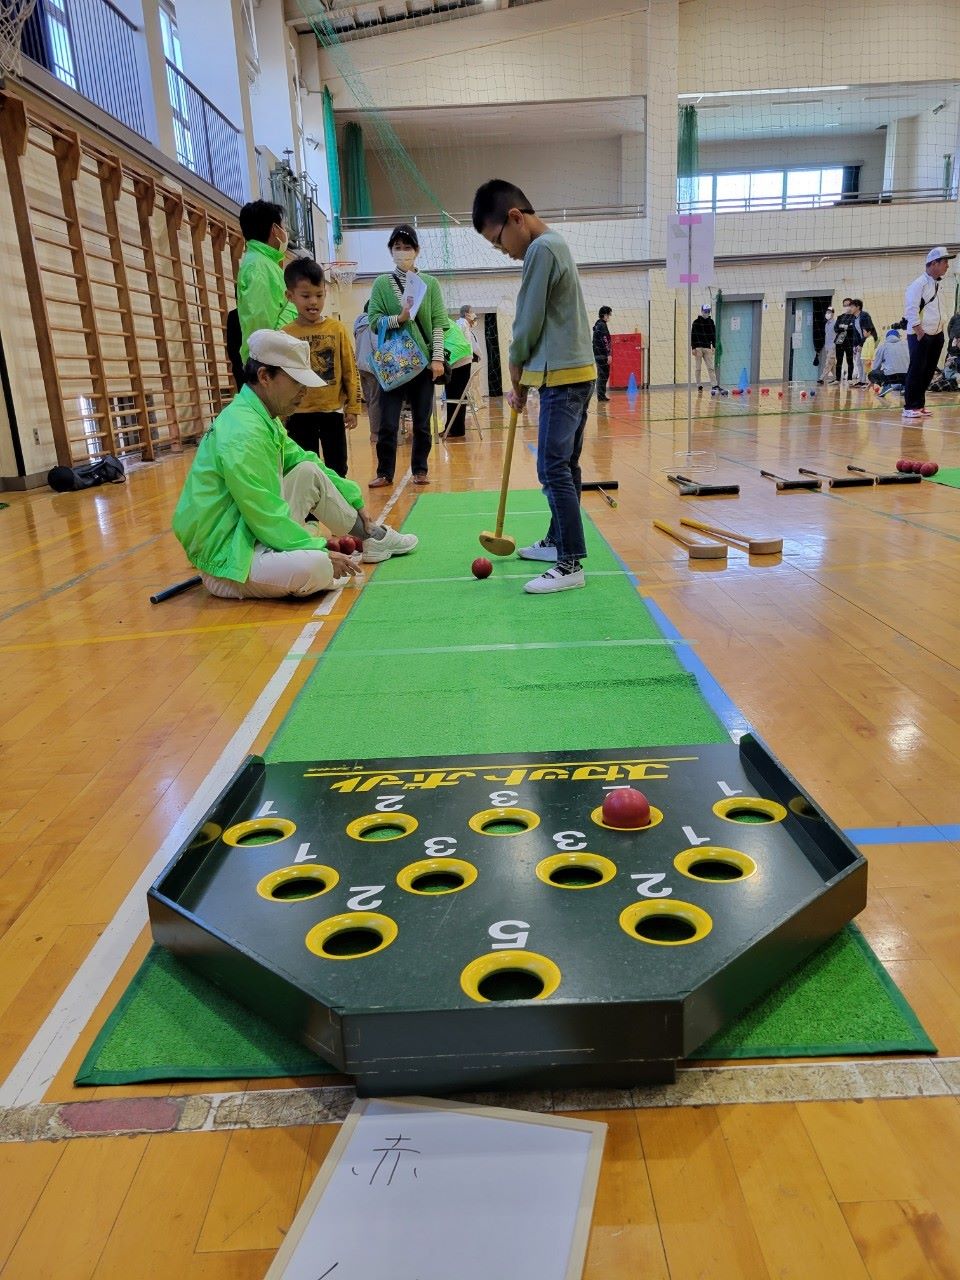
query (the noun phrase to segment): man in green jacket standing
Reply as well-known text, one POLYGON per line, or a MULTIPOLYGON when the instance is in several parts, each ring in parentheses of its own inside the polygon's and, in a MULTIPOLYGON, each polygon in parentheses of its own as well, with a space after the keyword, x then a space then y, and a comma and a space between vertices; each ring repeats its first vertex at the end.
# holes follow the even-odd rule
POLYGON ((284 333, 262 330, 251 334, 243 388, 219 415, 201 441, 173 516, 173 530, 210 594, 231 599, 303 596, 342 584, 361 570, 349 556, 329 550, 316 525, 306 524, 310 514, 337 536, 349 534, 361 540, 363 562, 374 563, 413 551, 419 539, 377 523, 363 505, 359 486, 325 467, 316 454, 300 448, 289 436, 279 418, 291 414, 306 388, 324 385, 311 368, 309 344, 284 333))
POLYGON ((284 225, 284 212, 281 205, 261 200, 244 204, 239 216, 240 227, 246 243, 246 249, 240 263, 236 281, 237 312, 242 338, 240 354, 244 363, 249 356, 248 344, 250 335, 258 329, 278 329, 297 318, 297 309, 286 297, 283 269, 288 240, 284 225))

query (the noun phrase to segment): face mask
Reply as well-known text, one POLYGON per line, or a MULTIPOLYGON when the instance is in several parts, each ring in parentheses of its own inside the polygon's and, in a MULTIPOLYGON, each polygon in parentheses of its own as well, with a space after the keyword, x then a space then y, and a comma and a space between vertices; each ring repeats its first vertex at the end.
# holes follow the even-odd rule
POLYGON ((278 251, 282 253, 286 253, 289 243, 289 237, 285 230, 281 229, 280 234, 280 238, 277 247, 278 251))
POLYGON ((392 251, 392 256, 395 263, 400 269, 405 271, 410 269, 414 262, 417 255, 415 250, 407 248, 395 247, 392 251))

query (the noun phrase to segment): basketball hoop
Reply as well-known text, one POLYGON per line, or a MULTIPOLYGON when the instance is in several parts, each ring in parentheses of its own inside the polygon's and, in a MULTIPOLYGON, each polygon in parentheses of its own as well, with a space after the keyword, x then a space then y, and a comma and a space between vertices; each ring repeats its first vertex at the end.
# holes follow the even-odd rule
POLYGON ((22 69, 21 44, 23 28, 35 7, 37 0, 0 0, 0 81, 6 75, 20 75, 22 69))
POLYGON ((340 260, 324 264, 331 278, 338 287, 350 285, 354 282, 359 264, 355 261, 340 260))

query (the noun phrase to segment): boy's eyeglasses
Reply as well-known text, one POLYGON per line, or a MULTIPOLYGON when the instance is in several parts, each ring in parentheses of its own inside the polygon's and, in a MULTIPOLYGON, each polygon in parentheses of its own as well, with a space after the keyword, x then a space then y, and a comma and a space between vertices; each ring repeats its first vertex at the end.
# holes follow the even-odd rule
MULTIPOLYGON (((510 220, 510 213, 514 211, 511 208, 503 221, 499 231, 492 243, 497 249, 503 249, 501 239, 503 231, 510 220)), ((516 210, 523 214, 532 214, 534 210, 527 208, 516 210)))

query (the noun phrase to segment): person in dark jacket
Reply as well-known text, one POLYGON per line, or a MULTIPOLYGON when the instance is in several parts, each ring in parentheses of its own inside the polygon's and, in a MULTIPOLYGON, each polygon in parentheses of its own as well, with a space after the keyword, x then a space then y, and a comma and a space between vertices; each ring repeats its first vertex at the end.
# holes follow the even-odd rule
POLYGON ((843 298, 844 311, 837 317, 835 324, 836 383, 839 388, 842 380, 843 364, 846 359, 847 367, 848 385, 854 385, 854 350, 856 343, 857 332, 854 326, 853 299, 843 298))
POLYGON ((592 347, 597 369, 597 400, 603 402, 609 399, 606 393, 610 370, 610 360, 612 345, 611 338, 607 322, 612 315, 612 308, 605 306, 600 308, 598 318, 593 327, 592 347))
POLYGON ((700 309, 700 315, 693 321, 691 329, 691 347, 696 366, 696 374, 699 392, 703 390, 703 364, 705 366, 714 388, 719 390, 719 382, 715 368, 714 354, 716 343, 716 328, 710 304, 703 304, 700 309))

